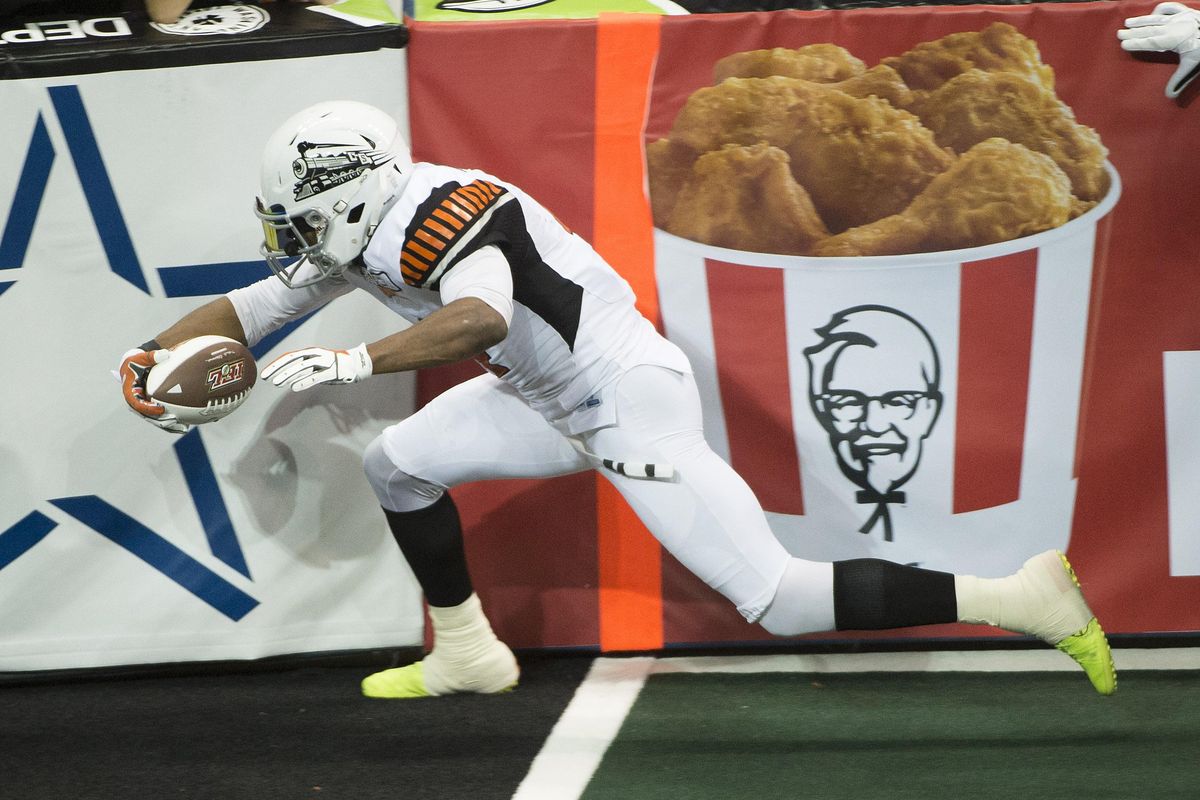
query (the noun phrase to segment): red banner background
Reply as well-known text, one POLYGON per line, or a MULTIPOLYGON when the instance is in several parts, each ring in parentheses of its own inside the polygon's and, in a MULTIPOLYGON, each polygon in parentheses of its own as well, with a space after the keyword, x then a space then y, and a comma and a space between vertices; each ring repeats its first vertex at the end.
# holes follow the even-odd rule
MULTIPOLYGON (((832 42, 843 46, 870 65, 925 41, 1003 20, 1037 41, 1045 62, 1055 69, 1058 94, 1082 123, 1098 130, 1124 183, 1124 194, 1112 216, 1106 269, 1095 274, 1077 456, 1079 484, 1069 556, 1082 576, 1092 605, 1112 633, 1200 630, 1200 577, 1170 577, 1168 563, 1166 445, 1162 352, 1200 349, 1200 232, 1193 219, 1200 182, 1200 162, 1191 151, 1200 137, 1200 109, 1162 96, 1175 60, 1136 58, 1120 50, 1115 35, 1126 17, 1149 12, 1153 2, 1110 2, 704 15, 687 17, 603 17, 597 21, 456 24, 414 23, 409 53, 410 107, 414 154, 419 159, 485 169, 524 187, 597 247, 634 285, 649 316, 657 314, 651 263, 644 257, 650 222, 644 204, 644 177, 631 160, 627 143, 665 136, 679 107, 692 91, 711 82, 711 65, 722 56, 744 50, 832 42), (629 113, 638 99, 614 81, 651 80, 643 117, 629 113)), ((580 475, 546 481, 481 483, 455 490, 467 530, 468 552, 477 587, 502 637, 517 647, 596 646, 639 650, 674 643, 725 642, 767 638, 668 557, 661 559, 661 598, 657 546, 631 522, 614 494, 598 489, 595 476, 580 475)), ((421 375, 421 397, 426 400, 475 371, 460 366, 421 375)), ((950 626, 882 635, 993 635, 994 630, 950 626)))

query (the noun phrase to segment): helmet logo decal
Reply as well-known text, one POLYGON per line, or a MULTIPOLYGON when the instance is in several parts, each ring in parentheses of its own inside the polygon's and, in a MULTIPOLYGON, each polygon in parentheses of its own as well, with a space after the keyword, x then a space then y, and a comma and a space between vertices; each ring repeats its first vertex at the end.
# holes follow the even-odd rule
POLYGON ((387 151, 375 149, 372 143, 364 138, 365 144, 354 144, 300 141, 296 145, 299 157, 293 161, 293 171, 297 180, 293 188, 294 199, 299 201, 352 181, 368 171, 374 169, 390 160, 394 156, 387 151))

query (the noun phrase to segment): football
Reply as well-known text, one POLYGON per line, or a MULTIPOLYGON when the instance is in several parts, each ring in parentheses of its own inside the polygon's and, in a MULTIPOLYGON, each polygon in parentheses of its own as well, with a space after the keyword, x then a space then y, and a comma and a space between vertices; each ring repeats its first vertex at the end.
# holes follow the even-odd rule
POLYGON ((170 349, 169 358, 153 367, 147 375, 146 386, 148 395, 184 423, 196 425, 216 421, 229 415, 245 401, 257 378, 257 366, 253 356, 245 345, 224 336, 206 335, 187 340, 170 349))

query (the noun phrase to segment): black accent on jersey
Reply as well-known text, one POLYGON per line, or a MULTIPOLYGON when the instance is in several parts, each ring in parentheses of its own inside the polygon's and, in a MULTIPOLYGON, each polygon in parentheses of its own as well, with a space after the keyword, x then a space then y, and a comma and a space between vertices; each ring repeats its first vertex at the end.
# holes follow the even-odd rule
POLYGON ((556 271, 543 260, 528 230, 520 202, 511 202, 495 210, 483 233, 473 240, 469 249, 473 251, 488 244, 496 244, 505 255, 513 275, 513 299, 539 316, 560 335, 573 353, 582 310, 583 288, 556 271))
POLYGON ((405 283, 421 288, 438 269, 444 257, 459 243, 478 234, 478 222, 500 197, 508 194, 507 189, 487 181, 477 180, 464 185, 458 182, 450 182, 434 189, 426 200, 419 205, 406 229, 400 257, 399 269, 405 283))
MULTIPOLYGON (((560 335, 571 351, 573 351, 581 314, 583 295, 583 288, 557 272, 543 260, 527 228, 523 211, 519 202, 513 201, 498 207, 481 230, 476 233, 458 255, 460 259, 487 245, 496 245, 504 254, 509 264, 513 279, 513 299, 539 316, 560 335)), ((427 287, 436 290, 445 274, 452 269, 452 264, 440 277, 427 287)))

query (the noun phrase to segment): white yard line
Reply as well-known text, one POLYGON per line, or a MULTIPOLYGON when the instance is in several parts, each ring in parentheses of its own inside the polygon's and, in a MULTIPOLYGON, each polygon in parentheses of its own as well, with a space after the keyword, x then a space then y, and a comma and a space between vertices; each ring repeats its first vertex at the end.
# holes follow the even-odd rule
MULTIPOLYGON (((941 651, 851 654, 684 657, 659 660, 653 667, 653 674, 684 672, 787 672, 818 673, 946 671, 979 672, 1004 671, 1072 671, 1080 669, 1070 658, 1055 650, 1047 649, 1011 651, 941 651)), ((1114 649, 1114 663, 1118 673, 1124 670, 1149 670, 1200 669, 1200 647, 1191 648, 1114 649)))
MULTIPOLYGON (((755 656, 597 658, 514 795, 512 800, 576 800, 581 796, 648 678, 653 674, 797 672, 802 673, 905 672, 1018 672, 1067 671, 1080 669, 1068 657, 1052 649, 1012 651, 946 651, 812 655, 787 654, 755 656)), ((1113 658, 1118 672, 1141 670, 1200 670, 1200 648, 1115 649, 1113 658)))
POLYGON ((512 800, 573 800, 580 797, 635 701, 655 661, 651 656, 619 659, 598 658, 552 731, 512 800))

